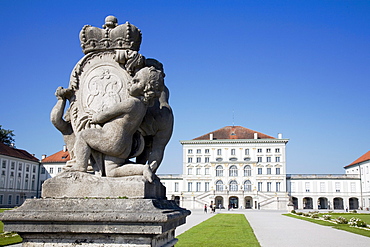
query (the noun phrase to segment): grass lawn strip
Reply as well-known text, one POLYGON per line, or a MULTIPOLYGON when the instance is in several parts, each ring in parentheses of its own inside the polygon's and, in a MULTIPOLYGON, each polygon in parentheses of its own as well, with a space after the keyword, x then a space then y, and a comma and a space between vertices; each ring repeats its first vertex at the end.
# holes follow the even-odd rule
POLYGON ((211 218, 193 227, 177 237, 179 240, 175 247, 209 246, 213 247, 224 246, 242 247, 249 246, 258 247, 260 245, 254 234, 253 230, 243 214, 217 214, 211 218))
MULTIPOLYGON (((324 220, 306 217, 289 213, 287 214, 283 214, 283 215, 303 220, 318 224, 325 226, 330 226, 336 229, 341 230, 347 231, 353 233, 368 237, 370 237, 370 232, 369 230, 356 227, 351 227, 350 225, 346 224, 336 224, 332 222, 324 220)), ((360 218, 359 216, 365 215, 366 217, 366 214, 353 214, 349 219, 353 217, 360 218)), ((334 214, 339 217, 340 216, 344 217, 345 214, 334 214)), ((349 214, 345 215, 349 217, 349 214)))
MULTIPOLYGON (((4 225, 0 220, 0 246, 4 246, 13 244, 20 243, 23 241, 21 237, 17 234, 15 233, 5 232, 4 234, 4 225)), ((10 209, 0 209, 0 213, 4 212, 6 210, 12 210, 10 209)))

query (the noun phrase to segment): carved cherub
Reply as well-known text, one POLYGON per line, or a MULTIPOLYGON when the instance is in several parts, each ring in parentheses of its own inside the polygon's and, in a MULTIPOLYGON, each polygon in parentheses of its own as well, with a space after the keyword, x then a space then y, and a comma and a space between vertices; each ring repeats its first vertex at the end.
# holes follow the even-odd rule
MULTIPOLYGON (((164 86, 163 77, 161 71, 157 70, 153 67, 145 67, 137 72, 133 79, 128 84, 128 98, 120 103, 108 108, 103 109, 99 112, 93 113, 90 118, 91 124, 99 124, 102 128, 88 129, 84 129, 77 133, 74 147, 76 159, 75 163, 71 167, 70 171, 86 171, 89 159, 93 150, 100 152, 108 156, 115 157, 121 159, 128 159, 132 150, 133 137, 143 120, 148 108, 156 98, 160 97, 162 91, 164 86)), ((106 170, 107 176, 114 176, 145 175, 148 180, 152 181, 152 170, 157 168, 154 161, 151 165, 132 164, 115 167, 106 170)))
MULTIPOLYGON (((169 92, 168 88, 164 85, 164 89, 161 93, 161 96, 155 100, 153 106, 148 107, 147 112, 140 127, 140 131, 144 137, 145 143, 145 147, 143 151, 136 159, 137 162, 144 164, 147 162, 150 164, 155 161, 157 163, 156 167, 154 171, 155 172, 161 163, 164 155, 164 150, 172 135, 174 118, 171 108, 169 104, 169 92)), ((154 59, 146 59, 146 66, 154 66, 158 70, 162 71, 163 78, 165 76, 163 66, 163 64, 158 61, 154 59)))
POLYGON ((52 123, 62 134, 71 158, 74 156, 73 149, 75 141, 75 135, 72 127, 70 118, 69 109, 66 112, 64 119, 63 116, 67 100, 71 101, 72 97, 74 97, 74 90, 69 88, 64 89, 63 87, 58 87, 55 93, 57 98, 57 102, 53 108, 51 112, 50 117, 52 123))

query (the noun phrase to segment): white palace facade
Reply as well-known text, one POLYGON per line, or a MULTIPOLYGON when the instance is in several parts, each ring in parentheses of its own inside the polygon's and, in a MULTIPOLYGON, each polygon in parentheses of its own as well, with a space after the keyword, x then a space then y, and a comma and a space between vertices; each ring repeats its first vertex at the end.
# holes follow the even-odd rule
MULTIPOLYGON (((211 204, 224 208, 263 209, 286 210, 290 208, 303 209, 325 209, 338 210, 366 208, 370 208, 370 185, 366 186, 367 182, 363 180, 361 188, 361 176, 352 168, 357 166, 352 164, 346 168, 346 174, 324 175, 315 174, 309 175, 298 174, 294 175, 286 173, 286 145, 290 139, 284 139, 280 133, 276 138, 268 135, 239 126, 228 126, 191 140, 181 141, 183 149, 183 175, 159 175, 167 190, 167 198, 176 200, 180 206, 190 209, 199 209, 211 204), (347 171, 350 166, 351 172, 347 171)), ((367 167, 370 163, 370 152, 367 161, 367 167)), ((368 174, 366 179, 370 180, 370 176, 368 174)), ((367 168, 363 168, 364 172, 368 171, 367 168)))

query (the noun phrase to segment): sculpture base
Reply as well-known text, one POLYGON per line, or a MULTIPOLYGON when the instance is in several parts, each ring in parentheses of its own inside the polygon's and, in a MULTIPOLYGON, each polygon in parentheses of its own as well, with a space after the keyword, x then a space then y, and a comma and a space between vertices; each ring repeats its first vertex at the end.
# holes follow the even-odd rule
POLYGON ((55 177, 47 180, 43 183, 42 190, 42 198, 111 198, 148 199, 166 199, 165 195, 166 193, 165 188, 161 183, 158 178, 154 179, 153 183, 149 183, 143 176, 115 177, 103 177, 81 172, 64 172, 55 177))
POLYGON ((185 223, 190 211, 178 207, 174 201, 149 199, 69 199, 27 199, 21 207, 1 214, 0 219, 5 223, 5 231, 15 231, 23 238, 23 246, 44 246, 61 246, 65 247, 72 246, 126 246, 149 246, 153 247, 164 246, 173 246, 178 240, 174 238, 176 227, 185 223))

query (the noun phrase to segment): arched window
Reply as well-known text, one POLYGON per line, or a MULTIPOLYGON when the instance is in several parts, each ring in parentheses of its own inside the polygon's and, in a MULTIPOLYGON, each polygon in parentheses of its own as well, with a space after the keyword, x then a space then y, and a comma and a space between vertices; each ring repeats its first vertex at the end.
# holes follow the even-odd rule
POLYGON ((219 176, 223 176, 223 167, 220 165, 219 164, 216 168, 216 176, 221 177, 219 176))
POLYGON ((246 165, 244 168, 244 176, 251 176, 251 166, 250 165, 246 165))
POLYGON ((233 165, 231 167, 230 165, 229 172, 229 176, 238 176, 238 171, 237 166, 233 165))
POLYGON ((252 185, 250 180, 246 180, 244 183, 244 191, 248 191, 248 192, 252 191, 252 185))
POLYGON ((223 191, 223 182, 220 180, 219 179, 216 183, 216 191, 223 191))
POLYGON ((238 186, 237 181, 233 180, 231 182, 230 180, 229 187, 230 191, 238 191, 238 186))

